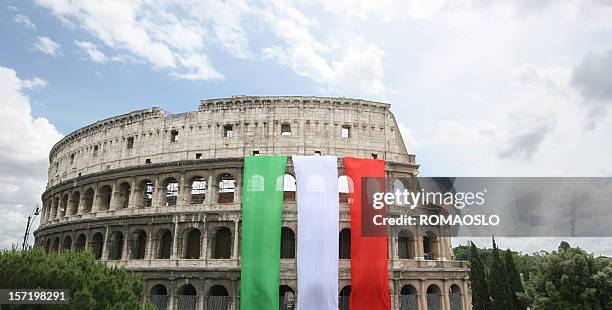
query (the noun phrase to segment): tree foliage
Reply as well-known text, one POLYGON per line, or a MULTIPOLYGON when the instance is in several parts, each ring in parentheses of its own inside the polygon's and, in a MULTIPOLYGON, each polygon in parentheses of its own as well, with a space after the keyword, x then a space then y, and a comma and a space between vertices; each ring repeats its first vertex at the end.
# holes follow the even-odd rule
POLYGON ((533 301, 534 309, 587 310, 612 309, 612 300, 609 296, 612 292, 612 259, 608 257, 594 257, 578 247, 572 249, 566 241, 559 246, 559 251, 538 257, 526 291, 533 301))
POLYGON ((474 310, 486 310, 490 309, 490 297, 488 289, 488 285, 486 280, 485 271, 484 265, 479 255, 477 247, 471 242, 470 251, 470 278, 472 290, 472 304, 474 310))
POLYGON ((42 249, 32 249, 25 251, 13 250, 0 251, 0 288, 5 289, 35 289, 39 288, 52 289, 69 289, 70 303, 69 308, 65 305, 32 305, 31 309, 140 309, 144 307, 140 302, 140 295, 142 291, 142 281, 138 275, 131 275, 122 268, 108 267, 96 261, 91 253, 70 251, 60 254, 53 253, 46 254, 42 249))

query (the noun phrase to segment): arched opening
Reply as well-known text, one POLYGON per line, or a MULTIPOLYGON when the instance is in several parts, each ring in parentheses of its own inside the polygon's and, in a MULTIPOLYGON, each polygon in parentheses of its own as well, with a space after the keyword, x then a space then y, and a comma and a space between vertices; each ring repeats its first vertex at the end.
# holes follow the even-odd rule
POLYGON ((112 188, 108 185, 103 185, 99 190, 99 199, 98 210, 102 211, 106 211, 110 209, 110 205, 112 193, 112 188))
POLYGON ((131 259, 144 259, 146 254, 147 236, 146 232, 142 230, 138 230, 132 233, 131 243, 131 259))
POLYGON ((56 197, 54 200, 53 204, 52 213, 52 218, 57 220, 60 207, 59 208, 60 201, 59 197, 56 197))
POLYGON ((98 232, 97 234, 96 232, 92 238, 91 244, 91 248, 95 258, 97 260, 101 259, 102 255, 103 246, 104 242, 104 238, 102 234, 98 232))
POLYGON ((342 203, 348 203, 349 201, 350 185, 349 183, 350 179, 345 175, 341 175, 343 176, 339 176, 338 180, 339 198, 339 202, 342 203))
POLYGON ((449 297, 450 295, 450 310, 462 310, 462 303, 463 305, 461 289, 458 284, 452 284, 450 288, 450 292, 449 297))
POLYGON ((165 199, 165 205, 168 206, 175 206, 177 203, 177 201, 179 189, 178 181, 174 178, 169 178, 164 182, 164 186, 166 190, 165 199))
POLYGON ((69 198, 68 194, 65 194, 62 198, 62 199, 59 211, 58 210, 59 215, 58 215, 60 218, 65 216, 66 214, 67 216, 68 204, 69 198))
POLYGON ((433 232, 429 231, 424 234, 422 242, 423 242, 424 259, 429 260, 433 260, 438 258, 438 241, 436 236, 433 232))
POLYGON ((52 249, 52 251, 57 252, 55 253, 59 252, 60 238, 58 237, 56 237, 53 242, 52 249))
POLYGON ((219 176, 218 181, 218 203, 234 203, 234 195, 236 182, 234 177, 228 173, 224 173, 219 176))
POLYGON ((231 258, 232 244, 232 238, 230 229, 224 227, 220 227, 215 232, 212 257, 214 259, 227 259, 231 258))
POLYGON ((77 237, 75 245, 75 251, 84 251, 85 249, 86 242, 86 238, 85 234, 81 234, 77 237))
POLYGON ((210 288, 208 292, 207 303, 207 309, 214 310, 225 310, 229 309, 230 298, 227 290, 224 286, 220 285, 215 285, 210 288))
POLYGON ((414 238, 412 234, 409 230, 401 230, 398 235, 398 255, 399 259, 413 259, 415 256, 415 242, 414 238))
POLYGON ((344 228, 346 229, 342 229, 339 235, 339 258, 342 259, 350 259, 351 257, 351 232, 349 228, 344 228))
POLYGON ((441 293, 440 289, 437 285, 433 284, 427 288, 426 296, 427 304, 427 309, 429 309, 436 310, 441 309, 441 293))
POLYGON ((285 174, 284 176, 283 185, 283 201, 287 202, 291 202, 296 201, 296 181, 295 177, 289 174, 285 174))
POLYGON ((281 259, 294 259, 296 251, 295 246, 295 234, 291 228, 287 227, 281 227, 281 259))
POLYGON ((197 292, 194 286, 190 284, 185 284, 179 288, 177 296, 177 310, 195 310, 197 305, 197 292))
POLYGON ((64 237, 62 248, 62 252, 70 251, 72 248, 72 238, 68 235, 64 237))
POLYGON ((45 245, 45 252, 48 253, 49 253, 49 252, 51 248, 51 239, 47 239, 45 245))
POLYGON ((339 310, 349 310, 350 308, 350 301, 351 285, 347 285, 342 288, 339 293, 339 310))
POLYGON ((293 289, 289 286, 287 285, 280 285, 279 288, 279 302, 280 306, 279 309, 282 310, 288 310, 295 309, 295 293, 293 289))
POLYGON ((120 260, 122 259, 123 249, 124 238, 122 233, 118 231, 116 231, 111 234, 110 239, 110 246, 108 254, 109 256, 108 260, 120 260))
POLYGON ((76 191, 72 193, 69 205, 69 210, 68 214, 71 215, 77 214, 78 212, 79 205, 80 199, 80 192, 76 191))
POLYGON ((171 255, 173 241, 171 232, 167 229, 162 229, 164 230, 159 231, 157 235, 158 239, 159 239, 157 255, 156 256, 157 259, 169 259, 171 255))
POLYGON ((83 210, 84 213, 88 213, 91 212, 93 204, 94 198, 94 191, 92 188, 88 188, 85 192, 83 202, 84 203, 83 210))
POLYGON ((207 184, 205 179, 202 177, 198 176, 194 178, 193 178, 191 182, 191 204, 202 204, 205 200, 207 188, 207 184))
POLYGON ((166 310, 168 306, 168 293, 166 287, 160 284, 156 284, 158 285, 153 286, 150 291, 150 298, 151 302, 155 305, 158 310, 166 310))
POLYGON ((131 192, 131 187, 129 183, 127 182, 122 182, 119 187, 118 206, 123 209, 124 209, 128 208, 131 192))
POLYGON ((201 233, 199 229, 192 228, 186 232, 184 258, 189 259, 199 259, 200 255, 200 249, 201 233))
POLYGON ((145 180, 141 182, 140 187, 139 187, 142 193, 142 203, 143 207, 147 208, 152 206, 152 201, 154 189, 154 183, 149 180, 145 180))
POLYGON ((415 287, 409 284, 403 286, 400 292, 400 310, 418 310, 418 304, 417 291, 415 287))

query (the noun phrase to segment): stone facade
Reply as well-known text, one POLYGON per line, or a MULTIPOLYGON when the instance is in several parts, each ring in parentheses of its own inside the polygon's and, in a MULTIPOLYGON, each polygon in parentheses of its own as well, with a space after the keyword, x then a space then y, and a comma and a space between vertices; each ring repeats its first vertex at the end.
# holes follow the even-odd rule
MULTIPOLYGON (((93 251, 98 258, 110 265, 120 265, 142 274, 145 284, 143 295, 157 304, 166 304, 169 309, 188 309, 194 302, 197 309, 239 309, 241 230, 241 181, 244 155, 323 155, 373 157, 384 160, 387 176, 405 179, 401 186, 410 186, 419 169, 414 156, 407 152, 389 104, 342 98, 302 97, 237 97, 201 101, 198 111, 171 115, 158 108, 137 111, 100 121, 75 131, 58 142, 51 150, 48 186, 42 196, 43 206, 40 228, 35 232, 36 244, 49 250, 84 249, 93 251)), ((453 260, 452 248, 445 227, 417 227, 409 231, 392 233, 389 239, 389 282, 393 309, 406 309, 409 302, 416 302, 419 309, 427 309, 428 298, 438 296, 441 310, 471 309, 466 263, 453 260)), ((293 247, 293 257, 290 249, 284 249, 281 261, 281 290, 286 301, 300 294, 296 290, 295 234, 297 227, 295 188, 286 189, 283 213, 284 247, 293 247)), ((340 229, 350 229, 349 207, 344 194, 340 194, 340 229)), ((340 289, 350 285, 350 259, 340 257, 340 289)), ((286 181, 294 180, 293 164, 289 158, 286 181)), ((339 175, 344 175, 343 163, 339 160, 339 175)), ((418 212, 439 212, 439 209, 425 209, 418 212)))

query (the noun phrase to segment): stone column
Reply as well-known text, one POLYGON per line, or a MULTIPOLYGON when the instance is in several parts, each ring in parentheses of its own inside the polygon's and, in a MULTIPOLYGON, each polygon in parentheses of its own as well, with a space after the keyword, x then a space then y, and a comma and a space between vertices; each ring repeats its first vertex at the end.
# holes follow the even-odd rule
POLYGON ((178 180, 179 184, 178 186, 179 190, 177 200, 177 206, 184 206, 189 204, 188 197, 189 199, 189 185, 185 178, 185 172, 181 173, 180 179, 178 180))
POLYGON ((423 238, 421 234, 419 234, 416 239, 415 241, 416 245, 415 259, 419 260, 423 260, 424 258, 423 238))
POLYGON ((92 199, 92 204, 91 208, 90 213, 96 213, 98 209, 98 191, 99 193, 98 183, 94 183, 92 199))
POLYGON ((177 216, 174 216, 174 228, 173 239, 172 248, 171 259, 177 259, 177 247, 178 225, 178 221, 177 216))
POLYGON ((463 279, 462 284, 463 284, 462 293, 463 310, 468 310, 472 309, 471 305, 471 301, 470 298, 471 294, 469 294, 469 288, 468 281, 467 279, 463 279))
POLYGON ((239 221, 238 219, 234 219, 234 230, 233 247, 232 256, 230 256, 234 259, 238 259, 239 257, 238 249, 239 233, 239 221))
POLYGON ((200 245, 200 259, 206 259, 207 257, 206 238, 207 240, 207 226, 205 221, 203 221, 197 225, 197 228, 200 229, 201 234, 200 245))
POLYGON ((168 302, 167 309, 171 309, 171 310, 175 309, 174 305, 175 295, 175 289, 174 284, 172 281, 168 286, 168 302))
POLYGON ((450 301, 449 292, 448 279, 443 279, 442 292, 442 297, 441 295, 442 301, 442 309, 445 310, 450 310, 450 301))
POLYGON ((145 251, 145 255, 144 259, 148 259, 149 260, 152 258, 153 254, 153 246, 154 240, 151 230, 147 231, 147 248, 145 251))
POLYGON ((117 208, 116 203, 117 205, 117 197, 115 197, 119 194, 117 191, 118 186, 116 180, 112 183, 111 190, 111 196, 109 208, 109 211, 115 211, 117 208))
MULTIPOLYGON (((154 190, 152 199, 151 204, 152 207, 160 207, 162 202, 161 197, 162 192, 166 192, 161 190, 161 186, 160 181, 158 176, 157 175, 153 181, 154 190)), ((145 194, 143 191, 143 195, 145 194)))
POLYGON ((131 181, 130 190, 130 195, 128 203, 128 208, 131 209, 135 207, 136 189, 136 182, 135 178, 132 177, 131 181))
POLYGON ((242 180, 242 170, 238 170, 237 173, 234 174, 235 182, 234 201, 235 204, 241 204, 241 200, 242 180))
POLYGON ((420 279, 419 282, 419 290, 418 294, 419 304, 419 310, 427 310, 427 306, 426 291, 425 283, 423 279, 420 279))
POLYGON ((108 247, 109 239, 108 241, 109 230, 109 226, 106 226, 105 232, 104 239, 102 243, 102 251, 101 260, 105 260, 104 261, 108 259, 108 247))
POLYGON ((129 241, 128 236, 129 231, 127 226, 127 224, 122 232, 124 234, 123 241, 121 257, 119 259, 121 260, 125 260, 129 259, 128 252, 128 245, 129 241))

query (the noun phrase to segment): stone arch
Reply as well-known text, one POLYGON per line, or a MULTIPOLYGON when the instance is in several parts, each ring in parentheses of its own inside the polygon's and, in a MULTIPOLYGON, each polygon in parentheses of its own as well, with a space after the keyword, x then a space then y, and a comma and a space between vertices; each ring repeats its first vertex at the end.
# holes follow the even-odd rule
POLYGON ((428 260, 432 260, 440 258, 439 257, 438 244, 439 240, 434 232, 430 231, 426 231, 428 232, 424 233, 422 238, 423 250, 424 259, 428 260))
POLYGON ((283 259, 294 259, 295 257, 296 250, 295 233, 291 228, 287 227, 281 227, 281 252, 280 257, 283 259))
POLYGON ((60 242, 60 238, 59 236, 54 238, 52 246, 52 251, 56 252, 57 253, 59 252, 60 242))
POLYGON ((84 213, 88 213, 91 212, 94 200, 94 192, 93 188, 89 188, 85 191, 83 199, 83 211, 84 213))
POLYGON ((427 305, 427 309, 441 309, 442 306, 441 301, 441 291, 438 285, 434 284, 432 284, 427 287, 426 295, 427 305))
POLYGON ((283 201, 288 202, 292 202, 296 201, 296 179, 293 175, 289 174, 284 174, 283 179, 283 201))
POLYGON ((220 203, 226 203, 226 204, 234 202, 234 196, 236 188, 236 180, 232 174, 228 173, 223 173, 218 176, 217 180, 218 188, 218 197, 217 202, 220 203))
POLYGON ((197 291, 195 287, 191 284, 187 283, 179 287, 177 291, 177 310, 195 310, 197 307, 197 291))
POLYGON ((400 305, 400 310, 418 310, 419 308, 418 296, 418 291, 414 286, 410 284, 406 284, 401 288, 400 293, 399 299, 400 305))
POLYGON ((128 208, 130 200, 131 191, 131 187, 130 183, 126 182, 122 182, 119 186, 119 192, 117 198, 117 204, 118 208, 123 209, 124 209, 128 208))
POLYGON ((214 235, 212 249, 212 259, 230 259, 232 254, 232 234, 230 229, 226 227, 222 226, 214 230, 214 235))
POLYGON ((104 243, 104 237, 102 233, 98 232, 93 235, 93 236, 91 240, 91 248, 92 252, 94 255, 95 259, 99 260, 102 256, 103 247, 104 243))
POLYGON ((188 259, 199 259, 201 250, 201 231, 196 228, 189 228, 184 231, 183 236, 183 243, 184 247, 183 254, 183 258, 188 259))
POLYGON ((456 284, 452 284, 449 290, 450 310, 462 310, 463 306, 463 295, 460 286, 456 284))
POLYGON ((229 309, 230 299, 229 293, 225 286, 217 284, 212 286, 208 291, 207 304, 207 309, 216 310, 224 310, 229 309))
POLYGON ((165 192, 164 198, 164 202, 165 206, 175 206, 177 203, 179 192, 179 183, 177 179, 173 177, 168 177, 170 178, 165 179, 163 183, 163 187, 165 192))
POLYGON ((62 248, 62 252, 69 251, 72 249, 72 239, 70 235, 66 235, 63 240, 62 248))
POLYGON ((139 185, 138 189, 140 196, 140 202, 142 206, 142 207, 147 208, 152 206, 152 203, 154 191, 154 182, 148 179, 144 179, 146 180, 141 181, 139 185))
POLYGON ((413 235, 411 231, 405 229, 398 232, 398 259, 414 259, 416 255, 415 249, 416 243, 413 235))
POLYGON ((350 228, 345 228, 340 231, 339 236, 339 258, 342 259, 350 259, 351 257, 351 232, 350 228))
POLYGON ((110 206, 112 194, 112 187, 109 185, 103 185, 99 188, 98 201, 98 206, 97 210, 100 211, 106 211, 110 210, 110 206))
POLYGON ((349 310, 350 308, 350 303, 351 285, 347 285, 343 287, 342 288, 339 293, 339 309, 342 310, 349 310))
POLYGON ((79 205, 81 197, 80 192, 78 191, 74 191, 71 195, 71 197, 69 205, 69 210, 68 215, 73 215, 78 213, 79 205))
POLYGON ((123 255, 124 237, 122 232, 118 231, 115 231, 111 233, 108 243, 109 241, 108 259, 111 260, 121 260, 123 255))
POLYGON ((162 284, 156 284, 150 289, 149 293, 149 297, 151 301, 159 310, 163 310, 167 309, 169 297, 167 288, 162 284))
POLYGON ((190 189, 191 195, 190 204, 202 204, 206 200, 206 196, 208 188, 207 186, 207 182, 204 177, 196 176, 191 179, 190 183, 190 189))
POLYGON ((156 254, 155 259, 169 259, 172 254, 173 242, 173 238, 172 234, 170 230, 166 228, 161 228, 156 234, 156 254))
POLYGON ((61 217, 59 218, 66 216, 68 213, 69 196, 67 193, 63 195, 62 198, 59 210, 58 211, 58 217, 61 217))
POLYGON ((294 309, 295 307, 295 292, 293 288, 288 285, 283 284, 279 286, 279 302, 280 306, 279 309, 282 310, 294 309))
POLYGON ((74 245, 75 251, 84 251, 86 246, 87 238, 85 234, 81 233, 82 234, 79 234, 74 245))
POLYGON ((147 241, 147 234, 143 229, 139 229, 132 232, 130 237, 131 245, 130 250, 131 256, 130 254, 131 259, 145 259, 146 255, 147 241))

